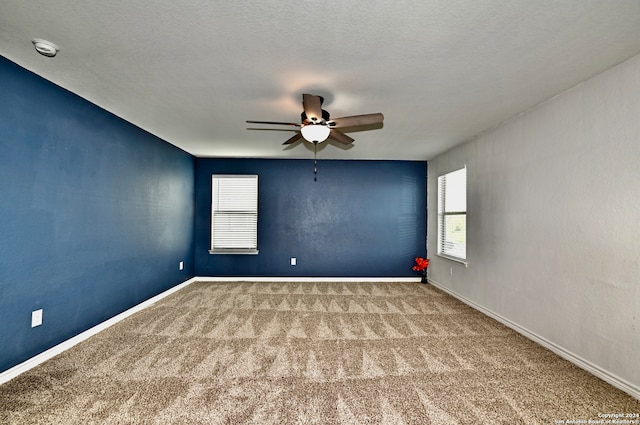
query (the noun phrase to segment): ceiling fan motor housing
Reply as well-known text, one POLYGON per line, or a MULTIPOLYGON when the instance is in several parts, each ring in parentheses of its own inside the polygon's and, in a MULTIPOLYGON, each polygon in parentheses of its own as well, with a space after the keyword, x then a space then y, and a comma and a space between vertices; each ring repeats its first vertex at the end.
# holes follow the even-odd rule
MULTIPOLYGON (((314 122, 318 120, 314 117, 313 116, 310 120, 307 116, 306 112, 302 112, 301 115, 301 121, 302 123, 314 121, 314 122)), ((322 114, 322 120, 326 122, 326 121, 330 121, 330 114, 329 112, 325 110, 321 110, 322 114)))

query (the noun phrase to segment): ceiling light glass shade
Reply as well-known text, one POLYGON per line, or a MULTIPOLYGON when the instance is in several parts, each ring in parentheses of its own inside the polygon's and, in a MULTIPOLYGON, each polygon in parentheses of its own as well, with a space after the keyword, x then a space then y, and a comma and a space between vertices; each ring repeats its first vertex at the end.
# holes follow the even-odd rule
POLYGON ((310 142, 315 142, 319 143, 325 141, 328 137, 331 129, 327 126, 319 124, 310 124, 302 127, 301 132, 304 139, 310 142))

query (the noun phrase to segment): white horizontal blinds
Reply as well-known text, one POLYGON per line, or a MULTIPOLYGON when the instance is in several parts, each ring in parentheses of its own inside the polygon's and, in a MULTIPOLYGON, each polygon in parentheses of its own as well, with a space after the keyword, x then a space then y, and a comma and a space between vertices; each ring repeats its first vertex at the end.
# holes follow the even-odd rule
POLYGON ((438 254, 466 261, 466 188, 467 176, 466 167, 438 177, 438 254))
POLYGON ((258 201, 258 175, 212 175, 212 238, 211 247, 212 251, 221 250, 257 250, 257 223, 258 201))

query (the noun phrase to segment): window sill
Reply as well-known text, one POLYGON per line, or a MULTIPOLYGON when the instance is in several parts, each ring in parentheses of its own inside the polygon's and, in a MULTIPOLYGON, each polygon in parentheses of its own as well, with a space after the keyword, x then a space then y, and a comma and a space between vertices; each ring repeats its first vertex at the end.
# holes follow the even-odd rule
POLYGON ((444 254, 437 254, 437 256, 455 262, 462 264, 466 267, 468 267, 468 263, 466 259, 462 259, 444 254))
POLYGON ((245 255, 257 255, 260 251, 256 249, 215 249, 213 250, 209 250, 209 254, 216 255, 220 254, 245 255))

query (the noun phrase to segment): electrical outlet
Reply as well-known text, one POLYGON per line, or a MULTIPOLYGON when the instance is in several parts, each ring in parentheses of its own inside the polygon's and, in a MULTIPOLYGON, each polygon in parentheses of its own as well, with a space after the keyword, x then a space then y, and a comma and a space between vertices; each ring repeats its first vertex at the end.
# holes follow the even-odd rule
POLYGON ((450 267, 449 274, 451 277, 453 274, 453 269, 454 268, 450 267))
POLYGON ((296 257, 292 257, 291 256, 290 261, 291 266, 295 266, 297 265, 297 261, 296 257))
POLYGON ((44 310, 40 309, 38 310, 32 311, 31 320, 31 328, 36 327, 42 325, 43 319, 43 311, 44 310))
POLYGON ((183 270, 184 268, 184 263, 185 262, 181 261, 179 263, 179 270, 183 270))

